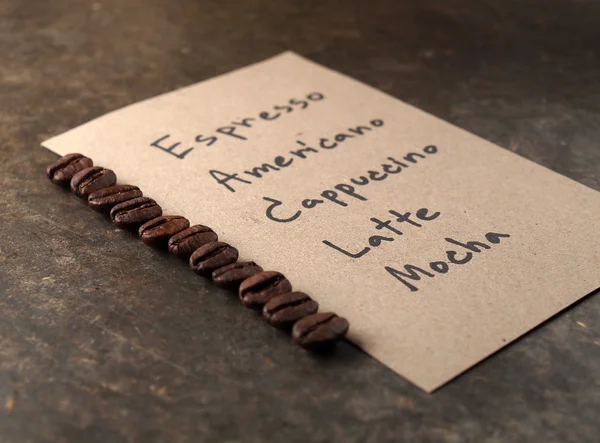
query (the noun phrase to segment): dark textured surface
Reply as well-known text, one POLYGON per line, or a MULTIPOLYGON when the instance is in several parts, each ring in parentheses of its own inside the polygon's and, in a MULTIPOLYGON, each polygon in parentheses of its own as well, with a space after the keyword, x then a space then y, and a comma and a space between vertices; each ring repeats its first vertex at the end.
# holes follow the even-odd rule
POLYGON ((600 5, 598 1, 494 0, 334 1, 261 1, 75 0, 34 1, 3 0, 0 4, 0 392, 0 442, 99 442, 293 441, 338 442, 592 442, 600 440, 600 297, 592 295, 435 393, 428 396, 345 342, 332 359, 310 356, 241 305, 237 299, 205 282, 173 257, 152 250, 49 182, 43 171, 57 156, 38 147, 42 140, 123 105, 216 75, 289 49, 355 77, 591 187, 600 190, 600 5))

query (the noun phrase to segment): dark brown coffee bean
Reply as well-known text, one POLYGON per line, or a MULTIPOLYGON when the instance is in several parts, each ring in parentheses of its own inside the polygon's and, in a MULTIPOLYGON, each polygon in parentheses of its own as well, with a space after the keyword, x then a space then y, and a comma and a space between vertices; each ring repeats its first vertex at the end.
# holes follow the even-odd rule
POLYGON ((64 186, 69 184, 73 176, 78 172, 89 167, 93 166, 93 161, 89 158, 77 153, 65 155, 46 168, 46 173, 52 182, 58 185, 64 186))
POLYGON ((183 230, 189 227, 189 221, 185 218, 181 216, 161 216, 151 220, 140 226, 138 233, 142 242, 149 246, 154 247, 166 248, 168 240, 174 235, 183 230))
POLYGON ((168 248, 171 253, 176 256, 188 260, 193 252, 202 246, 212 242, 216 242, 218 238, 217 234, 210 228, 202 225, 194 225, 180 232, 169 239, 168 244, 168 248))
POLYGON ((213 271, 224 266, 235 262, 238 257, 238 250, 226 243, 220 242, 211 242, 197 249, 191 256, 189 262, 190 267, 197 273, 204 276, 210 276, 213 271))
POLYGON ((112 170, 97 166, 84 169, 78 172, 72 177, 70 185, 72 191, 79 197, 87 199, 90 193, 114 185, 117 179, 115 174, 112 170))
POLYGON ((314 314, 318 311, 318 303, 310 298, 311 297, 302 292, 289 292, 277 296, 273 298, 265 304, 262 312, 264 317, 272 326, 279 327, 290 327, 299 320, 309 315, 314 314))
POLYGON ((116 205, 125 201, 140 197, 143 195, 142 191, 136 186, 124 184, 122 185, 116 185, 112 186, 92 192, 88 197, 88 205, 93 209, 98 212, 107 214, 116 205))
POLYGON ((348 321, 344 318, 340 317, 333 313, 318 313, 303 318, 295 323, 292 330, 292 337, 299 345, 305 348, 315 350, 322 350, 327 349, 345 336, 349 327, 348 321))
POLYGON ((239 262, 237 263, 233 263, 220 268, 212 272, 212 279, 216 285, 222 288, 232 290, 237 290, 242 282, 246 279, 264 270, 254 262, 239 262))
POLYGON ((274 271, 265 271, 248 278, 241 283, 239 290, 239 296, 244 306, 253 309, 262 308, 269 300, 278 295, 292 291, 292 286, 288 279, 281 273, 274 271))
POLYGON ((118 204, 113 207, 110 212, 110 216, 113 221, 119 228, 126 229, 136 229, 144 223, 162 215, 162 209, 154 200, 147 197, 139 197, 118 204))

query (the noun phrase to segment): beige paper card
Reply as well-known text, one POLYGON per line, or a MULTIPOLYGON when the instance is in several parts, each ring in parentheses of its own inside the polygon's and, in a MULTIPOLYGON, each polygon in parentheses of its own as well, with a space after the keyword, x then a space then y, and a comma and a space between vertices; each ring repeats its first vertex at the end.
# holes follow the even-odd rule
POLYGON ((311 294, 324 310, 332 310, 350 319, 350 339, 371 355, 427 391, 434 390, 506 344, 600 286, 600 194, 361 83, 290 53, 285 53, 267 61, 118 110, 42 143, 57 154, 80 152, 93 158, 96 164, 114 169, 121 183, 134 183, 163 206, 165 213, 186 215, 192 222, 212 226, 222 239, 238 247, 242 259, 252 259, 267 269, 279 270, 291 279, 295 289, 311 294))

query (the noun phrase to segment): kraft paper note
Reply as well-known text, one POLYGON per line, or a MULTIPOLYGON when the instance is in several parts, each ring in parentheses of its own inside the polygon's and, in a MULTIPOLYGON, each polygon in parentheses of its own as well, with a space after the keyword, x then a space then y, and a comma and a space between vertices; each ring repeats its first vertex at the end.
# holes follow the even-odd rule
POLYGON ((590 292, 600 287, 600 194, 588 188, 361 83, 289 52, 272 59, 117 110, 42 143, 57 154, 80 152, 116 172, 120 183, 136 184, 163 207, 165 213, 185 215, 192 223, 211 226, 222 240, 238 247, 241 260, 254 260, 266 269, 284 272, 297 290, 306 292, 318 301, 322 311, 332 310, 350 320, 350 339, 377 359, 428 392, 435 389, 590 292))

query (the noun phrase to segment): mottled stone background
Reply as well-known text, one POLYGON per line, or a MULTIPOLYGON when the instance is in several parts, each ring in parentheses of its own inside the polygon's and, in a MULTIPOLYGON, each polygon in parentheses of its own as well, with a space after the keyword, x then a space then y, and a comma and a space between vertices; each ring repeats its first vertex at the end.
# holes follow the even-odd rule
POLYGON ((306 441, 315 442, 592 442, 600 440, 600 296, 590 296, 432 395, 425 394, 349 344, 342 344, 332 359, 309 356, 226 293, 213 287, 170 256, 150 249, 85 207, 84 203, 49 183, 43 169, 57 157, 39 147, 41 140, 127 104, 237 68, 289 49, 357 78, 593 188, 600 189, 600 2, 589 0, 464 0, 278 1, 58 0, 1 0, 0 5, 0 442, 131 442, 306 441))

